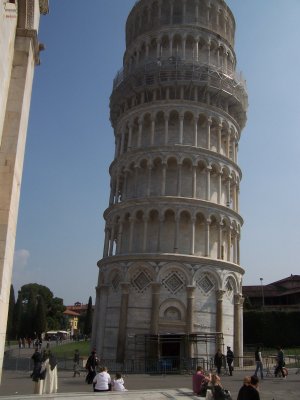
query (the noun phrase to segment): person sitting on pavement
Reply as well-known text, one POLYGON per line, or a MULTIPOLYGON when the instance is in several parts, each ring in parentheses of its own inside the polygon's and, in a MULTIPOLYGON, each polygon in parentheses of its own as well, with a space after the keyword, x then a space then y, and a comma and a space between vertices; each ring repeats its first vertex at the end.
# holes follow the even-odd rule
POLYGON ((112 382, 112 390, 115 391, 127 391, 127 390, 124 385, 124 379, 122 377, 121 373, 116 373, 116 375, 112 382))
POLYGON ((107 367, 100 367, 100 372, 95 376, 93 380, 94 392, 101 392, 110 391, 111 389, 111 379, 110 375, 107 371, 107 367))
POLYGON ((219 376, 215 374, 214 373, 211 377, 211 385, 210 383, 209 389, 211 389, 213 395, 213 399, 216 400, 232 400, 230 392, 222 387, 221 380, 219 376))
POLYGON ((240 390, 237 400, 260 400, 260 397, 258 389, 259 380, 257 376, 254 375, 250 377, 250 384, 246 385, 245 386, 245 382, 244 385, 240 390))
POLYGON ((192 378, 193 389, 194 390, 192 391, 198 395, 202 395, 204 386, 207 386, 207 381, 209 380, 204 373, 204 371, 202 367, 200 366, 198 366, 195 373, 192 378))
POLYGON ((247 385, 248 387, 251 383, 251 377, 249 376, 245 376, 243 381, 243 385, 240 389, 238 395, 237 400, 243 400, 244 398, 244 393, 247 392, 247 385))

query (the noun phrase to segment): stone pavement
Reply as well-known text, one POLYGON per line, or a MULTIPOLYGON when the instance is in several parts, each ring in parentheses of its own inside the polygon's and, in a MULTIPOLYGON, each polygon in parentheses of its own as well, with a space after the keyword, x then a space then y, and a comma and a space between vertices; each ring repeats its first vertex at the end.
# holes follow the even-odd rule
MULTIPOLYGON (((123 399, 132 400, 189 399, 200 399, 192 394, 191 387, 191 375, 126 375, 124 379, 128 392, 122 393, 115 392, 101 393, 92 393, 92 387, 84 383, 84 376, 73 378, 72 371, 59 371, 59 393, 55 395, 44 395, 43 398, 55 400, 72 399, 90 400, 100 396, 106 399, 120 400, 123 399)), ((261 381, 260 386, 261 400, 300 400, 300 374, 295 374, 296 370, 290 370, 288 378, 285 381, 280 378, 267 378, 261 381)), ((36 399, 37 395, 32 395, 33 389, 33 383, 29 376, 29 372, 16 372, 3 370, 2 383, 0 387, 0 400, 23 400, 36 399)), ((242 382, 244 375, 251 374, 251 370, 247 373, 244 371, 235 371, 233 377, 227 376, 221 376, 222 380, 223 386, 231 391, 233 400, 237 399, 237 394, 242 382)))

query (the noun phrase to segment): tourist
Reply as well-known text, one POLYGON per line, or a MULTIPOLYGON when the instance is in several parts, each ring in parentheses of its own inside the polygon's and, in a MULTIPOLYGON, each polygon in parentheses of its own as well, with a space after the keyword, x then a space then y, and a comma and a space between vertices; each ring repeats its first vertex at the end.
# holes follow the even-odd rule
POLYGON ((260 376, 262 380, 263 378, 263 362, 262 357, 261 348, 258 346, 255 352, 255 356, 256 368, 254 375, 257 376, 259 369, 260 371, 260 376))
POLYGON ((43 368, 45 368, 45 375, 43 389, 43 394, 48 394, 57 393, 58 386, 57 367, 57 362, 55 357, 51 352, 50 350, 44 350, 43 355, 43 368))
POLYGON ((86 378, 86 383, 91 384, 93 383, 93 380, 96 375, 96 369, 99 364, 99 360, 98 358, 95 350, 93 350, 86 363, 86 366, 85 366, 88 372, 86 378))
POLYGON ((107 367, 100 367, 100 372, 95 376, 93 380, 94 392, 103 392, 110 391, 111 389, 111 378, 107 371, 107 367))
POLYGON ((249 385, 246 380, 246 384, 245 382, 246 376, 244 379, 244 384, 241 388, 238 395, 237 400, 260 400, 260 396, 258 390, 258 388, 259 380, 257 376, 254 375, 250 377, 250 381, 249 385))
POLYGON ((224 357, 220 349, 218 349, 214 357, 214 364, 217 370, 217 372, 218 376, 221 372, 221 368, 223 364, 223 359, 224 357))
POLYGON ((76 377, 77 373, 80 377, 80 368, 79 370, 80 359, 79 350, 77 349, 75 349, 73 360, 74 364, 73 365, 73 377, 76 377))
POLYGON ((275 376, 276 378, 279 372, 280 371, 282 375, 283 379, 286 379, 286 376, 284 371, 283 368, 285 366, 284 353, 281 347, 280 346, 276 349, 278 350, 277 357, 277 365, 275 369, 275 376))
POLYGON ((192 378, 193 390, 193 392, 199 395, 205 396, 204 391, 205 393, 207 389, 207 385, 210 380, 210 377, 207 377, 204 373, 204 371, 202 367, 200 366, 198 366, 195 373, 192 378))
POLYGON ((233 374, 232 371, 233 373, 233 368, 232 364, 234 359, 234 354, 230 347, 231 346, 227 346, 227 351, 226 358, 229 371, 230 376, 234 375, 233 374))
POLYGON ((42 386, 43 382, 41 382, 41 376, 40 376, 42 364, 42 357, 37 346, 34 353, 31 358, 32 359, 34 364, 33 369, 33 373, 32 371, 31 377, 34 382, 34 394, 42 394, 42 386))
POLYGON ((240 389, 238 395, 237 400, 243 400, 246 395, 247 391, 247 387, 251 384, 251 377, 249 376, 245 376, 243 381, 243 385, 240 389))
POLYGON ((124 379, 122 377, 121 373, 116 373, 116 375, 112 382, 112 390, 115 391, 127 391, 124 386, 124 379))
POLYGON ((207 388, 211 389, 213 397, 214 400, 232 400, 232 398, 230 392, 222 387, 221 380, 219 376, 215 374, 214 373, 211 377, 211 379, 210 386, 207 388))

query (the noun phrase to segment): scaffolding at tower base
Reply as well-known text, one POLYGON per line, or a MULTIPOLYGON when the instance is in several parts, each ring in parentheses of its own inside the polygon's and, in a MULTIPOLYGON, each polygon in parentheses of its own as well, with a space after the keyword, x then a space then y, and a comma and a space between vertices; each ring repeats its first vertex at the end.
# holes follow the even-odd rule
POLYGON ((141 358, 147 359, 148 369, 156 370, 167 373, 174 372, 190 372, 195 371, 196 367, 200 365, 206 370, 211 370, 213 367, 213 358, 215 353, 209 349, 209 344, 214 344, 214 351, 220 348, 224 354, 224 338, 222 332, 214 332, 210 333, 202 332, 196 332, 188 334, 184 333, 166 333, 164 332, 156 335, 150 334, 138 334, 134 336, 135 346, 134 359, 137 360, 141 358), (174 349, 174 344, 180 352, 172 354, 172 349, 174 349), (163 348, 169 348, 169 352, 165 353, 163 348))

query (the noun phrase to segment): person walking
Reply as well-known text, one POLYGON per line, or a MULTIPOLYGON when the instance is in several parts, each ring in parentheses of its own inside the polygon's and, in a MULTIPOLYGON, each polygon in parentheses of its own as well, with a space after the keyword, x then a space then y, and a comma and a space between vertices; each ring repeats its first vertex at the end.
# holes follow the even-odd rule
POLYGON ((223 364, 223 357, 224 357, 220 349, 218 349, 214 357, 214 364, 217 370, 217 373, 219 376, 221 372, 221 368, 223 364))
POLYGON ((93 380, 96 375, 96 369, 98 365, 99 367, 99 360, 98 358, 95 350, 93 350, 87 361, 86 366, 86 368, 88 372, 86 378, 86 383, 91 384, 92 384, 93 380))
POLYGON ((256 377, 258 373, 258 371, 260 371, 260 376, 262 380, 263 378, 263 361, 262 357, 261 348, 259 346, 256 348, 255 355, 256 368, 254 374, 256 377))
POLYGON ((276 349, 278 350, 277 355, 277 365, 275 369, 275 376, 276 378, 279 372, 280 371, 282 375, 283 379, 286 379, 286 376, 284 371, 283 368, 285 365, 284 353, 281 347, 280 346, 276 349))
POLYGON ((227 346, 227 350, 226 359, 229 371, 230 376, 234 375, 233 374, 233 364, 232 366, 234 359, 234 355, 233 351, 232 351, 230 346, 227 346))
POLYGON ((79 369, 80 359, 79 350, 77 349, 75 349, 73 360, 74 364, 73 365, 73 377, 76 377, 77 373, 80 377, 80 367, 79 369))
POLYGON ((31 358, 32 359, 34 364, 33 369, 33 373, 32 371, 31 377, 34 382, 34 394, 42 394, 43 386, 43 382, 41 382, 41 374, 42 360, 42 356, 37 347, 34 353, 31 358))

